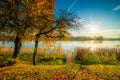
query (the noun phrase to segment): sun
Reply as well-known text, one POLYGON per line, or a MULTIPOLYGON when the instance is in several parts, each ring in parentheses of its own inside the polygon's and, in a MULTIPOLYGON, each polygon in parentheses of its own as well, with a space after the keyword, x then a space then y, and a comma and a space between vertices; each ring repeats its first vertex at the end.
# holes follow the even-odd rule
POLYGON ((96 33, 97 31, 97 29, 95 25, 91 25, 89 29, 90 32, 92 33, 96 33))
POLYGON ((86 24, 86 29, 87 29, 89 33, 97 33, 98 31, 98 26, 95 24, 88 24, 87 26, 86 24))

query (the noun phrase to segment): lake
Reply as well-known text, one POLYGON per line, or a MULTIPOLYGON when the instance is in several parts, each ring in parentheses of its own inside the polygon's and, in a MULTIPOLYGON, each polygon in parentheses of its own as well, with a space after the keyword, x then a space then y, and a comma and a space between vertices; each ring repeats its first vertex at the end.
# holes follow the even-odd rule
MULTIPOLYGON (((97 48, 111 48, 120 47, 120 41, 96 41, 93 40, 89 41, 63 41, 49 42, 48 46, 52 49, 53 48, 58 46, 59 44, 65 51, 68 50, 74 51, 74 48, 78 47, 87 48, 91 48, 93 50, 97 48)), ((34 42, 26 42, 22 43, 22 46, 29 47, 34 47, 34 42)), ((9 42, 2 43, 4 42, 0 42, 0 45, 5 46, 14 46, 14 43, 12 42, 7 43, 9 42)), ((46 43, 39 42, 39 47, 43 48, 44 47, 48 44, 46 43)))

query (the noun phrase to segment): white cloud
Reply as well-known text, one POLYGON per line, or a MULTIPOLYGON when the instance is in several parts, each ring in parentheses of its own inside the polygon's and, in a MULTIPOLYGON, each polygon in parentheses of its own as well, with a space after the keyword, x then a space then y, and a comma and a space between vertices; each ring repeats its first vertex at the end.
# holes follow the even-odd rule
POLYGON ((114 11, 120 10, 120 4, 116 6, 113 10, 114 11))

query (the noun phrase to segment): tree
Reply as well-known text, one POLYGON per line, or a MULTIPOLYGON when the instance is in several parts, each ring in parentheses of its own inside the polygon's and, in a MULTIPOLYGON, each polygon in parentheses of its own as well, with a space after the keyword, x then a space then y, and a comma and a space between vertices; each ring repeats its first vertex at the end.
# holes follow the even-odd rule
MULTIPOLYGON (((60 10, 60 11, 57 16, 53 19, 54 18, 50 19, 52 18, 48 18, 53 16, 53 12, 52 10, 52 14, 48 16, 45 15, 45 13, 42 17, 44 18, 39 18, 38 21, 42 21, 36 25, 36 29, 40 30, 36 33, 35 38, 36 36, 35 45, 33 56, 33 64, 36 65, 35 59, 36 53, 37 55, 37 50, 38 46, 39 38, 44 38, 41 36, 45 36, 47 38, 53 38, 57 39, 59 38, 63 38, 68 35, 69 35, 68 29, 78 29, 80 25, 79 22, 79 18, 74 15, 75 14, 70 13, 66 10, 60 10), (37 27, 38 26, 40 27, 37 27)), ((47 10, 50 9, 51 9, 50 6, 49 6, 47 10)), ((51 6, 53 10, 55 8, 51 6)), ((45 11, 43 10, 42 10, 41 13, 45 11)), ((49 4, 51 4, 50 1, 49 4)), ((41 16, 40 14, 39 16, 41 16)), ((54 2, 53 3, 54 5, 54 2)))
POLYGON ((2 32, 0 33, 3 34, 8 35, 10 33, 15 36, 15 41, 14 39, 15 47, 14 52, 12 57, 15 58, 16 58, 20 51, 21 46, 23 38, 24 40, 29 38, 30 36, 27 34, 35 35, 36 38, 38 38, 38 35, 42 33, 37 33, 39 32, 43 32, 45 29, 45 31, 50 29, 50 26, 54 25, 53 24, 54 16, 53 11, 54 13, 54 9, 55 1, 53 0, 1 0, 0 3, 0 14, 1 18, 0 19, 0 28, 2 32), (38 34, 35 34, 36 33, 38 34))
POLYGON ((33 27, 34 25, 34 29, 36 33, 35 35, 34 33, 35 37, 35 46, 33 56, 33 62, 34 66, 36 63, 35 62, 35 58, 37 51, 39 39, 41 37, 42 38, 46 38, 44 37, 48 35, 43 36, 44 34, 49 33, 49 30, 51 32, 52 31, 51 29, 53 26, 54 20, 54 16, 53 12, 54 14, 55 4, 55 0, 35 0, 35 3, 33 7, 32 8, 33 13, 32 16, 34 16, 32 24, 33 27))
POLYGON ((31 18, 32 2, 34 1, 30 0, 0 0, 0 24, 1 34, 5 33, 4 34, 6 35, 11 34, 13 36, 15 36, 15 41, 14 39, 15 46, 12 58, 16 58, 18 55, 20 51, 20 49, 22 45, 22 39, 25 37, 27 37, 26 34, 30 33, 31 20, 33 19, 31 18))
POLYGON ((37 51, 39 39, 59 39, 64 37, 68 35, 69 35, 68 29, 77 29, 79 24, 76 22, 79 22, 76 16, 71 13, 70 13, 66 10, 61 10, 59 14, 55 17, 54 18, 55 0, 1 0, 0 3, 0 28, 2 32, 0 33, 3 34, 8 35, 10 32, 10 34, 15 36, 15 41, 14 39, 15 47, 14 52, 12 58, 16 58, 18 55, 20 51, 20 49, 22 45, 22 40, 29 39, 31 35, 34 36, 35 36, 35 47, 33 55, 33 63, 35 66, 35 58, 37 51))
POLYGON ((104 40, 103 39, 103 36, 98 36, 96 39, 100 41, 104 40))

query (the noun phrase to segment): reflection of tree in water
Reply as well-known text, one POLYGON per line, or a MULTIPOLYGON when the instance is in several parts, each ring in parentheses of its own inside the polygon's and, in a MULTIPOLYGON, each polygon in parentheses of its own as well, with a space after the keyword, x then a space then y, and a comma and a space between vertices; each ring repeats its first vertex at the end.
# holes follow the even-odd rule
POLYGON ((94 40, 94 43, 103 43, 103 40, 94 40))
POLYGON ((94 43, 103 43, 103 37, 101 36, 94 36, 94 43))
POLYGON ((52 57, 57 58, 63 58, 64 56, 64 51, 61 44, 59 44, 59 45, 55 47, 55 42, 51 41, 47 41, 49 42, 43 42, 41 50, 41 55, 42 55, 46 58, 52 57))

